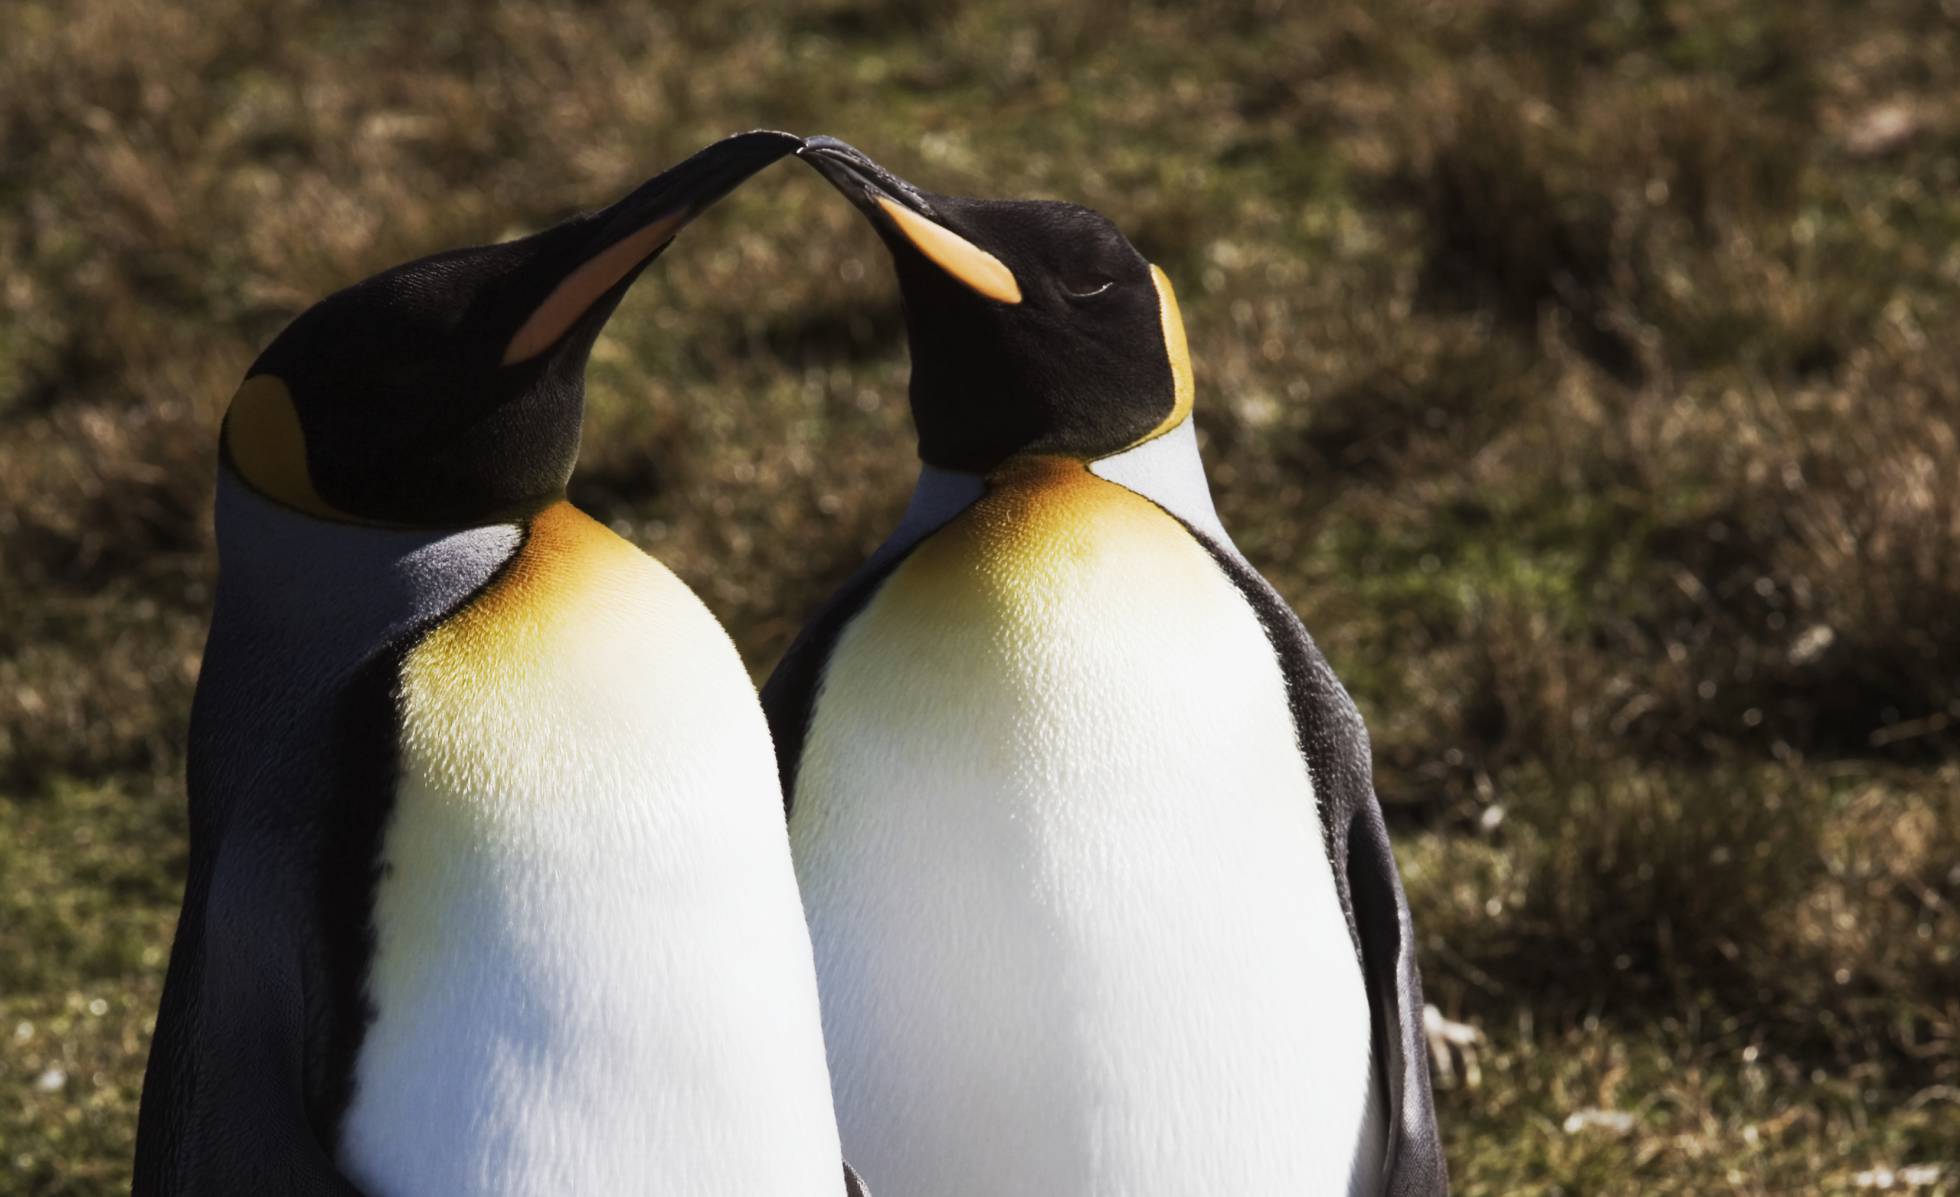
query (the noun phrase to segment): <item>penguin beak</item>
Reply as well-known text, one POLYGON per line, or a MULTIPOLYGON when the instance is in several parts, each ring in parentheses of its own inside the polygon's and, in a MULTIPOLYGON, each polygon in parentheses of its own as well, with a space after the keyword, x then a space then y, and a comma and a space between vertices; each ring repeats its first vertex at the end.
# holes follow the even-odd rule
POLYGON ((948 227, 927 196, 850 145, 830 136, 807 138, 798 153, 864 213, 895 253, 907 246, 980 295, 1003 304, 1019 304, 1023 298, 1015 275, 1000 259, 948 227))
POLYGON ((797 155, 811 165, 873 221, 883 216, 880 200, 898 204, 929 220, 934 214, 931 204, 919 190, 893 174, 848 143, 830 136, 817 136, 803 140, 797 155))
POLYGON ((570 256, 577 264, 564 274, 518 328, 507 345, 501 361, 506 366, 529 360, 557 343, 608 292, 651 261, 689 221, 767 165, 799 149, 803 140, 787 133, 759 130, 727 137, 650 180, 613 205, 576 222, 589 231, 582 246, 570 256))

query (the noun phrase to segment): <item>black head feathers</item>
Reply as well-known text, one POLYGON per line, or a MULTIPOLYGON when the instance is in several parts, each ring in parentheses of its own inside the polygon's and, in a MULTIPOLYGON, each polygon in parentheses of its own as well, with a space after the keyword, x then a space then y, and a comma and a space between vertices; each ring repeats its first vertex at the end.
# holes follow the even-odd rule
POLYGON ((444 252, 385 271, 329 297, 297 317, 255 361, 226 418, 222 452, 226 464, 267 497, 325 518, 408 526, 457 526, 520 516, 561 496, 576 458, 583 410, 583 375, 591 346, 630 284, 689 220, 763 167, 797 149, 801 141, 787 134, 759 131, 730 137, 703 150, 609 207, 514 242, 444 252))
POLYGON ((967 199, 923 193, 839 140, 822 136, 807 140, 800 154, 864 212, 893 254, 907 315, 912 361, 911 399, 923 461, 944 468, 984 473, 1016 453, 1051 453, 1089 459, 1112 455, 1176 426, 1190 411, 1191 378, 1182 322, 1168 278, 1144 259, 1110 221, 1088 208, 1059 202, 967 199))

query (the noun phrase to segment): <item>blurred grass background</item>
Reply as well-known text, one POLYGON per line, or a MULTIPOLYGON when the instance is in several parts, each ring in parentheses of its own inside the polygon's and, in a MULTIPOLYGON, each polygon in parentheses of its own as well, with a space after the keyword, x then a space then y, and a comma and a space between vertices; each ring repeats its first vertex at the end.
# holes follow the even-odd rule
MULTIPOLYGON (((401 259, 526 231, 605 201, 717 135, 756 124, 841 135, 938 191, 1075 198, 1108 211, 1179 284, 1198 368, 1199 421, 1223 515, 1247 553, 1297 606, 1369 717, 1434 1003, 1486 1036, 1439 1091, 1450 1162, 1460 1194, 1960 1192, 1960 143, 1960 3, 1955 0, 1380 0, 1376 3, 1081 4, 1022 14, 997 1, 807 0, 667 6, 515 0, 450 8, 225 0, 0 0, 0 1173, 5 1193, 98 1195, 125 1189, 140 1078, 185 862, 181 741, 215 574, 208 517, 216 420, 255 350, 313 298, 401 259)), ((724 619, 760 677, 816 602, 893 524, 912 474, 902 329, 882 250, 849 207, 795 163, 774 167, 691 230, 633 293, 596 352, 577 501, 674 566, 724 619)))

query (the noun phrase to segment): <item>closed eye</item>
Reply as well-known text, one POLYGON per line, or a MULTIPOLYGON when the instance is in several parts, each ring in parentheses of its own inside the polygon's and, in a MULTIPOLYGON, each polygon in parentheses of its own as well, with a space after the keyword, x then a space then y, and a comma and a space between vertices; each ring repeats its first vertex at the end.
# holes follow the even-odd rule
POLYGON ((1114 280, 1104 280, 1084 290, 1078 290, 1065 284, 1064 288, 1070 296, 1080 299, 1090 298, 1105 293, 1115 285, 1114 280))

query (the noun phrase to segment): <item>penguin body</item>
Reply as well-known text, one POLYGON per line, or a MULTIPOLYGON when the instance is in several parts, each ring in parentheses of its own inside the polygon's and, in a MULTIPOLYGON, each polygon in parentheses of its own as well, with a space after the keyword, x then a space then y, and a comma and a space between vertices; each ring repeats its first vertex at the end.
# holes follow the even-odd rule
POLYGON ((549 1192, 836 1194, 846 1189, 828 1091, 808 942, 795 891, 764 720, 734 646, 696 597, 667 570, 562 499, 576 445, 584 355, 623 290, 687 217, 797 144, 783 135, 752 134, 720 143, 606 211, 515 244, 427 258, 334 297, 299 319, 256 363, 228 417, 219 485, 220 588, 190 735, 191 875, 145 1086, 135 1188, 137 1193, 526 1194, 549 1192), (355 461, 337 451, 365 434, 382 448, 355 461), (399 373, 387 357, 421 349, 399 373))
POLYGON ((938 1178, 974 1176, 1004 1192, 1313 1192, 1348 1174, 1362 1143, 1379 1150, 1367 998, 1322 843, 1312 781, 1294 742, 1283 677, 1254 611, 1191 533, 1155 504, 1064 459, 1027 457, 1002 467, 981 499, 911 550, 833 645, 798 774, 793 838, 819 960, 860 960, 826 1024, 844 1133, 864 1166, 903 1161, 871 1175, 890 1192, 970 1192, 938 1178))
POLYGON ((925 1194, 1437 1193, 1444 1189, 1419 1026, 1421 1004, 1406 913, 1369 779, 1366 731, 1296 618, 1232 547, 1213 510, 1189 422, 1190 380, 1174 298, 1161 274, 1110 249, 1075 250, 1098 236, 1077 209, 1043 227, 1045 214, 919 194, 838 142, 811 141, 804 155, 866 209, 892 249, 906 294, 924 471, 905 524, 804 632, 763 692, 783 762, 792 841, 818 963, 831 1070, 845 1148, 875 1188, 925 1194), (1055 363, 1011 362, 990 378, 980 365, 1081 316, 1092 362, 1142 315, 1162 333, 1139 338, 1134 357, 1158 365, 1162 385, 1123 377, 1113 395, 1055 363), (1014 277, 1010 288, 987 263, 891 215, 891 204, 931 221, 1014 277), (1097 324, 1093 300, 1122 286, 1131 314, 1097 324), (1066 297, 1017 318, 1042 300, 1046 273, 1063 274, 1066 297), (951 343, 962 370, 920 369, 951 343), (950 322, 965 314, 981 328, 969 346, 950 322))
POLYGON ((733 644, 693 593, 658 563, 566 503, 530 519, 522 544, 493 582, 414 643, 402 659, 399 773, 373 908, 374 946, 366 988, 374 1014, 357 1059, 340 1154, 351 1176, 378 1192, 636 1192, 656 1176, 674 1177, 673 1191, 837 1194, 840 1189, 807 944, 777 810, 761 711, 733 644))

